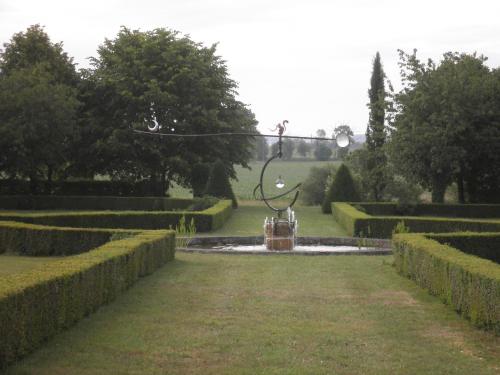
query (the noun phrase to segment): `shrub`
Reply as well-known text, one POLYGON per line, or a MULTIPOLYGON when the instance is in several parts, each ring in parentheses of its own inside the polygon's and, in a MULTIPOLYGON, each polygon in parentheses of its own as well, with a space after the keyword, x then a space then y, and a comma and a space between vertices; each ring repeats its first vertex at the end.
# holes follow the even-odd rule
POLYGON ((210 173, 210 165, 206 163, 198 163, 193 166, 191 173, 191 185, 193 193, 193 197, 201 197, 206 187, 210 173))
POLYGON ((209 196, 206 196, 202 197, 198 197, 194 199, 192 204, 188 206, 186 210, 189 211, 202 211, 211 207, 215 205, 219 202, 219 199, 215 197, 209 196))
POLYGON ((146 231, 126 239, 107 243, 100 247, 85 253, 68 257, 51 263, 42 268, 21 273, 9 278, 0 278, 0 369, 39 347, 48 339, 63 330, 73 325, 79 320, 93 312, 100 306, 113 300, 139 278, 148 275, 168 261, 173 259, 175 252, 173 231, 146 231))
POLYGON ((301 187, 301 199, 304 204, 309 205, 321 205, 325 198, 325 193, 327 186, 327 182, 329 178, 335 174, 336 169, 332 164, 320 167, 312 167, 307 178, 303 183, 301 187))
POLYGON ((206 187, 204 191, 204 195, 215 196, 213 197, 229 199, 232 201, 233 208, 237 208, 238 204, 230 183, 228 175, 224 163, 219 160, 213 164, 211 169, 209 178, 206 187))
POLYGON ((337 171, 334 178, 325 195, 325 198, 323 202, 322 209, 323 213, 331 213, 331 202, 354 202, 360 200, 359 194, 357 190, 349 170, 343 163, 337 171))
POLYGON ((15 222, 0 222, 0 252, 4 251, 17 252, 23 255, 38 256, 51 256, 72 255, 82 253, 94 248, 100 246, 109 241, 114 234, 126 235, 130 235, 130 231, 113 231, 102 229, 93 229, 63 228, 47 226, 34 225, 15 222))
MULTIPOLYGON (((394 236, 392 243, 393 247, 395 267, 400 273, 412 279, 421 286, 427 289, 430 293, 439 297, 447 304, 472 322, 476 326, 492 330, 498 335, 500 334, 500 267, 491 261, 463 253, 455 248, 433 240, 441 235, 405 234, 399 234, 394 236)), ((500 233, 469 234, 465 236, 474 236, 485 239, 500 236, 500 233)), ((449 239, 454 236, 449 235, 445 236, 449 239)))
MULTIPOLYGON (((364 212, 359 211, 351 204, 339 202, 332 202, 332 213, 337 222, 343 226, 349 235, 354 236, 358 236, 362 233, 374 238, 390 238, 394 229, 400 221, 404 220, 405 224, 412 232, 421 233, 440 233, 465 231, 482 232, 500 231, 500 220, 454 218, 448 217, 434 217, 376 216, 372 216, 364 212)), ((397 204, 385 203, 356 203, 357 206, 365 207, 366 211, 370 213, 374 211, 381 212, 392 212, 397 204)), ((422 207, 428 205, 417 205, 414 210, 418 211, 421 209, 425 211, 428 208, 422 207)), ((434 206, 432 210, 438 210, 434 206)), ((442 208, 446 211, 446 206, 442 208)))
POLYGON ((232 214, 232 205, 230 200, 221 200, 215 205, 203 211, 196 212, 188 211, 157 211, 153 212, 129 211, 114 211, 80 212, 42 213, 0 213, 0 220, 11 220, 34 224, 66 227, 83 228, 114 228, 137 229, 163 229, 177 226, 183 214, 189 222, 193 218, 194 218, 197 231, 202 232, 210 231, 222 227, 225 222, 232 214))

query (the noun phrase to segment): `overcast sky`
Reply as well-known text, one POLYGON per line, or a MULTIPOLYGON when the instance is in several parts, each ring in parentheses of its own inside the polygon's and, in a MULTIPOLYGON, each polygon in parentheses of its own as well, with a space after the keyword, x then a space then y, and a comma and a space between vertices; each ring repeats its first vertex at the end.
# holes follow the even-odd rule
POLYGON ((336 125, 347 123, 357 133, 365 133, 368 114, 366 104, 373 56, 380 51, 386 75, 399 88, 398 48, 409 52, 417 47, 420 57, 438 59, 445 51, 476 52, 487 56, 491 67, 500 67, 500 1, 490 0, 429 0, 412 1, 402 0, 300 1, 258 0, 250 1, 210 0, 72 1, 0 0, 0 43, 8 42, 12 35, 36 23, 42 24, 54 43, 62 40, 65 49, 80 67, 88 67, 87 57, 96 55, 97 46, 107 38, 115 38, 121 25, 134 29, 149 30, 160 27, 170 28, 190 35, 193 40, 208 45, 219 43, 218 52, 226 61, 232 78, 239 83, 240 100, 248 104, 256 115, 261 132, 268 131, 284 119, 289 120, 289 135, 310 135, 320 127, 330 132, 336 125))

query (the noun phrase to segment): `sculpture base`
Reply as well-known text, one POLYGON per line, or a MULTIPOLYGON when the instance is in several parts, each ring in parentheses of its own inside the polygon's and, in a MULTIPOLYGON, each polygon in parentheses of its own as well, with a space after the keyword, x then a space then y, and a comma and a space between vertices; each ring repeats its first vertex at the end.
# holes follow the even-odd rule
POLYGON ((293 250, 295 243, 295 222, 290 222, 289 220, 273 218, 265 223, 265 243, 267 250, 274 251, 289 251, 293 250))

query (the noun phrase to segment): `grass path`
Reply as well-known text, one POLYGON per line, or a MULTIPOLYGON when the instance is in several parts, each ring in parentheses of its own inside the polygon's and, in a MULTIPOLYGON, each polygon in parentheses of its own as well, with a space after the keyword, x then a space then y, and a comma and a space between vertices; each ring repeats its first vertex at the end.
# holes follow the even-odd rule
POLYGON ((178 253, 175 260, 152 275, 141 280, 126 293, 71 329, 54 338, 45 346, 9 370, 7 374, 59 375, 142 374, 315 374, 414 374, 498 374, 500 370, 500 338, 474 328, 452 311, 410 281, 397 275, 391 265, 392 257, 348 256, 312 257, 207 255, 178 253))
MULTIPOLYGON (((240 201, 238 209, 234 210, 232 217, 225 223, 224 227, 216 231, 208 233, 200 233, 200 235, 229 236, 240 236, 263 235, 263 225, 265 217, 272 217, 272 212, 267 208, 263 202, 257 201, 240 201)), ((323 236, 330 237, 347 235, 344 229, 334 220, 332 215, 322 214, 319 206, 305 206, 297 205, 294 208, 298 222, 298 236, 323 236)))

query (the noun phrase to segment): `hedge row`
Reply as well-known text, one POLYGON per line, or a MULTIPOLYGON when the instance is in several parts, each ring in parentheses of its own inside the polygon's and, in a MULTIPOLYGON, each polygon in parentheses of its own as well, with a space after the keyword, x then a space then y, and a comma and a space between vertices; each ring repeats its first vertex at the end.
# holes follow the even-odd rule
POLYGON ((91 251, 52 262, 44 267, 0 279, 0 369, 37 348, 50 337, 74 324, 79 320, 93 312, 100 306, 111 301, 140 277, 150 274, 166 262, 174 258, 175 246, 175 235, 173 231, 146 231, 129 238, 110 242, 91 251))
POLYGON ((429 237, 439 242, 439 243, 451 246, 465 253, 487 259, 500 264, 500 233, 456 233, 452 234, 434 234, 429 237))
POLYGON ((135 211, 83 212, 45 213, 31 213, 27 214, 19 213, 0 213, 0 220, 20 221, 27 223, 62 227, 85 228, 114 228, 137 229, 166 229, 177 226, 182 216, 184 215, 188 224, 193 218, 198 232, 205 232, 218 229, 223 226, 224 222, 231 216, 232 211, 231 201, 227 200, 222 200, 213 206, 205 210, 197 212, 191 211, 163 211, 147 212, 135 211))
MULTIPOLYGON (((451 306, 477 326, 494 331, 497 335, 500 334, 500 267, 491 261, 467 254, 433 239, 435 236, 420 234, 399 234, 394 236, 392 242, 396 268, 402 274, 410 278, 433 294, 440 297, 443 301, 451 306)), ((484 234, 474 234, 477 238, 482 237, 486 241, 492 237, 496 238, 498 234, 484 234)), ((470 234, 461 234, 458 236, 473 236, 470 234)))
POLYGON ((430 216, 447 217, 470 218, 500 218, 500 204, 427 204, 405 205, 389 202, 362 202, 360 203, 353 203, 356 207, 370 215, 383 216, 430 216))
POLYGON ((54 181, 49 184, 47 181, 38 181, 33 185, 30 181, 21 180, 0 179, 0 194, 26 194, 49 195, 76 195, 81 196, 85 195, 100 196, 164 196, 165 192, 159 183, 153 183, 147 180, 134 182, 128 181, 107 181, 85 180, 61 181, 54 181))
POLYGON ((5 252, 17 252, 23 255, 36 256, 58 256, 73 255, 88 251, 102 245, 112 239, 114 234, 119 233, 127 235, 137 231, 93 229, 63 228, 35 225, 16 222, 0 222, 0 253, 5 252))
POLYGON ((430 233, 439 233, 464 231, 479 232, 489 232, 500 231, 500 220, 447 218, 433 217, 416 217, 394 216, 372 216, 355 208, 356 203, 348 203, 334 202, 332 205, 332 213, 335 218, 345 229, 349 235, 356 236, 374 238, 390 238, 394 229, 398 223, 403 221, 405 226, 409 228, 411 232, 430 233))
POLYGON ((196 201, 191 199, 152 197, 127 197, 105 196, 46 196, 14 195, 12 196, 0 196, 0 209, 15 210, 106 210, 121 211, 125 210, 154 211, 165 211, 181 209, 185 209, 196 201))

